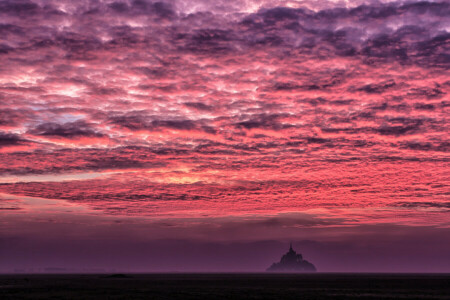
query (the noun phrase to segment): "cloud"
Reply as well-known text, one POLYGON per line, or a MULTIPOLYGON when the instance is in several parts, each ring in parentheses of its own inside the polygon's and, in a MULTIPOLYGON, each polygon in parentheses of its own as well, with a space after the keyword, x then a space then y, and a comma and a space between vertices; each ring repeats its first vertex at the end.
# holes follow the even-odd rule
POLYGON ((0 9, 3 13, 7 14, 11 14, 15 15, 20 16, 32 15, 38 13, 40 7, 35 3, 31 1, 23 1, 19 0, 21 1, 3 1, 0 5, 0 9))
POLYGON ((19 144, 22 140, 21 140, 20 136, 13 134, 4 133, 0 133, 0 145, 2 146, 15 145, 19 144))
POLYGON ((398 203, 394 203, 393 206, 397 206, 407 208, 435 208, 450 209, 450 203, 436 202, 396 202, 398 203))
POLYGON ((379 83, 377 84, 369 84, 364 86, 357 89, 359 91, 363 91, 367 93, 382 93, 386 90, 395 86, 396 84, 395 82, 391 80, 391 81, 379 83))
POLYGON ((448 152, 450 149, 450 143, 446 142, 437 143, 433 143, 429 142, 425 143, 411 141, 404 144, 404 147, 409 149, 423 151, 439 151, 448 152))
POLYGON ((185 131, 199 130, 200 131, 213 132, 208 126, 202 123, 202 121, 183 119, 178 120, 176 119, 171 120, 160 119, 156 116, 147 115, 140 113, 129 113, 131 114, 123 115, 111 116, 109 119, 109 123, 123 127, 132 130, 140 130, 157 131, 165 129, 169 129, 185 131))
POLYGON ((409 119, 406 123, 406 124, 390 126, 391 125, 383 125, 377 129, 377 133, 378 132, 383 135, 398 135, 415 133, 422 125, 424 121, 418 120, 413 120, 409 121, 409 119))
POLYGON ((196 109, 202 111, 209 111, 214 110, 214 107, 211 106, 203 103, 201 102, 188 102, 184 103, 184 105, 189 108, 196 109))
POLYGON ((6 108, 4 109, 0 109, 0 127, 8 128, 9 127, 15 127, 19 125, 25 120, 29 117, 33 115, 33 112, 26 110, 14 109, 6 108))
POLYGON ((236 124, 238 127, 242 127, 247 129, 260 128, 268 128, 273 130, 277 130, 287 128, 292 126, 289 124, 283 124, 278 121, 279 119, 283 117, 283 115, 271 114, 272 115, 260 114, 262 115, 253 116, 253 118, 249 120, 239 122, 236 124))
MULTIPOLYGON (((448 157, 448 52, 448 2, 394 2, 354 1, 345 5, 322 1, 178 1, 37 1, 5 1, 1 2, 0 85, 0 171, 4 176, 0 190, 14 194, 66 200, 88 206, 112 215, 171 215, 268 214, 316 209, 342 209, 341 218, 365 223, 393 221, 391 212, 381 217, 374 208, 405 201, 439 203, 446 187, 428 188, 433 184, 445 182, 448 157), (53 182, 54 176, 64 176, 65 182, 53 182), (351 215, 351 211, 360 209, 359 216, 351 215), (33 182, 33 176, 39 176, 39 182, 33 182)), ((412 224, 426 220, 420 207, 404 207, 401 222, 412 224)), ((280 220, 276 218, 267 222, 281 226, 325 226, 325 220, 280 220)))
POLYGON ((56 123, 43 123, 39 125, 35 128, 30 130, 29 133, 35 135, 41 136, 60 137, 66 138, 89 137, 103 137, 103 134, 94 130, 90 125, 83 121, 76 121, 62 124, 56 123))

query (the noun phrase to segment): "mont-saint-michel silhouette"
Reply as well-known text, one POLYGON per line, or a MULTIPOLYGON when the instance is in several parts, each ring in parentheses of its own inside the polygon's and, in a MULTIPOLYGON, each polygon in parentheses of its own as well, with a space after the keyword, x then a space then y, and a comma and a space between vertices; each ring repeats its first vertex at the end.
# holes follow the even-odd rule
POLYGON ((298 254, 293 250, 291 242, 290 247, 288 252, 282 256, 281 260, 277 263, 273 263, 266 271, 273 272, 316 272, 316 269, 314 265, 306 260, 304 260, 301 254, 298 254))

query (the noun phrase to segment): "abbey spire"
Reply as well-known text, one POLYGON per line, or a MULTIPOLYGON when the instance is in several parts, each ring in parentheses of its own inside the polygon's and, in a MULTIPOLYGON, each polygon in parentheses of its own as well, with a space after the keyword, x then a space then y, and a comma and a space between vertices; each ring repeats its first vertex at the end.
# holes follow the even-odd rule
POLYGON ((316 270, 315 266, 311 263, 303 259, 302 255, 296 253, 292 246, 292 243, 290 243, 290 247, 288 252, 282 256, 280 262, 272 264, 266 271, 283 272, 315 272, 316 270))

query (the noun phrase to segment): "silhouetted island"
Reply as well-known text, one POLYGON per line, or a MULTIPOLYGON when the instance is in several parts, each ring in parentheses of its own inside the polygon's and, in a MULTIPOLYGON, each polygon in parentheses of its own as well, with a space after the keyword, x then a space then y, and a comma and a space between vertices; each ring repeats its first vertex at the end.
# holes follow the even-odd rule
POLYGON ((291 244, 288 252, 282 256, 281 260, 277 263, 273 263, 266 271, 279 272, 316 272, 315 266, 311 263, 303 259, 302 255, 296 253, 293 249, 291 244))

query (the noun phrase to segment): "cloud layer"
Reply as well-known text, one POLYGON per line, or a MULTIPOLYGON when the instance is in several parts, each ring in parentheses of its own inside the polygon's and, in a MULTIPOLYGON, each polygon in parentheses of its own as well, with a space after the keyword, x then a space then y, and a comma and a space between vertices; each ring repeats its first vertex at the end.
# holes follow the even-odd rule
MULTIPOLYGON (((196 228, 199 217, 207 224, 215 224, 216 218, 239 217, 236 227, 274 225, 280 233, 287 227, 340 227, 385 224, 448 227, 449 110, 450 24, 450 5, 445 2, 396 2, 354 1, 344 6, 330 1, 164 1, 7 1, 0 1, 0 171, 0 191, 12 195, 52 199, 87 207, 105 215, 129 217, 161 218, 170 223, 174 217, 196 228), (307 218, 289 216, 293 213, 307 213, 307 218), (246 220, 247 215, 256 216, 260 221, 246 220)), ((31 209, 26 200, 10 203, 5 201, 0 214, 24 214, 31 209)))

